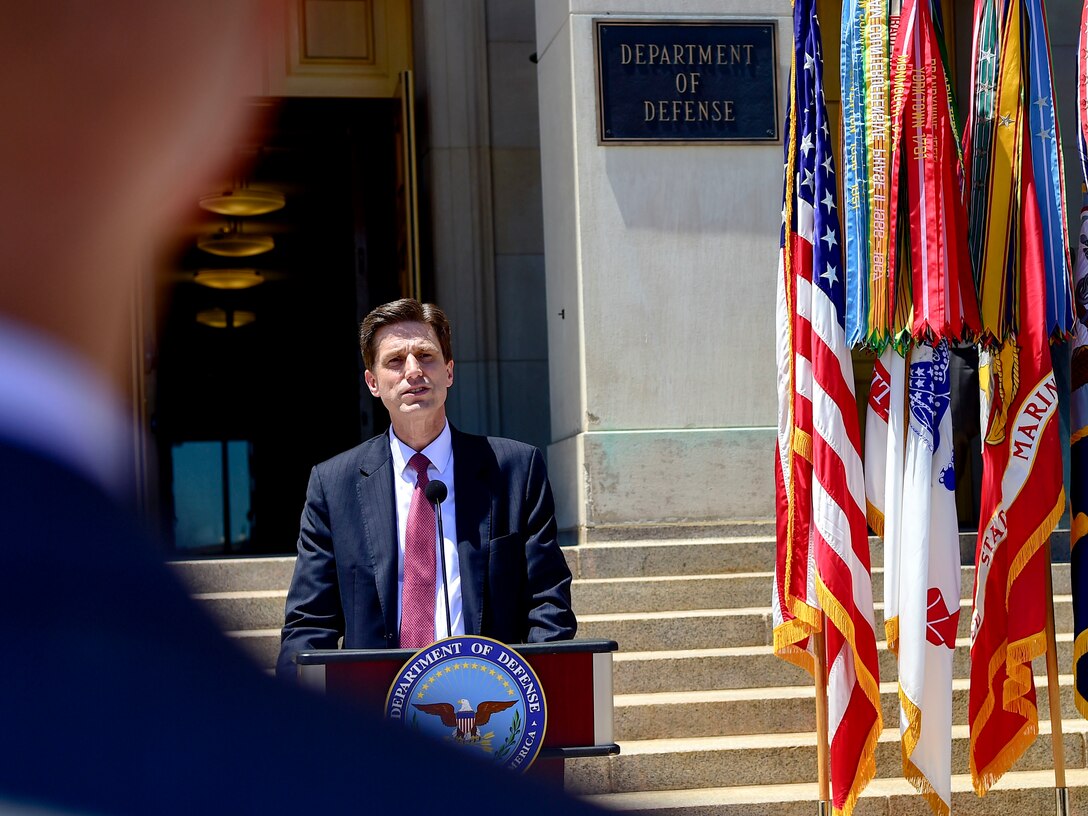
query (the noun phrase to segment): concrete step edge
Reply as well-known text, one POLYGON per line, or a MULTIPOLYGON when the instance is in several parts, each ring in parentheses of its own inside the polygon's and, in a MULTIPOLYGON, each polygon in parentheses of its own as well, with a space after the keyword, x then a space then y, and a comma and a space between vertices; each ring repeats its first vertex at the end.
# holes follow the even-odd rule
POLYGON ((241 565, 250 564, 280 564, 293 563, 296 559, 296 555, 264 556, 246 556, 238 555, 193 559, 176 559, 168 561, 169 565, 183 568, 220 565, 226 563, 241 565))
MULTIPOLYGON (((687 580, 721 578, 741 579, 748 578, 752 579, 761 578, 772 580, 775 574, 773 570, 748 570, 742 572, 732 571, 715 573, 695 574, 682 574, 671 576, 664 575, 642 576, 630 576, 599 578, 583 578, 574 580, 581 583, 596 583, 601 584, 655 580, 687 580)), ((1054 562, 1051 568, 1057 571, 1067 571, 1071 568, 1069 562, 1054 562)), ((886 569, 884 565, 875 565, 870 568, 871 575, 883 575, 886 569)), ((972 564, 960 564, 961 573, 974 573, 976 567, 972 564)))
POLYGON ((636 549, 658 547, 671 547, 712 546, 736 543, 775 543, 774 533, 766 535, 719 536, 666 539, 655 539, 604 541, 590 542, 574 546, 563 548, 564 552, 593 551, 620 549, 636 549))
POLYGON ((759 615, 769 615, 773 612, 770 607, 766 606, 754 607, 722 608, 684 610, 646 611, 603 613, 595 613, 578 615, 578 620, 585 623, 596 622, 667 620, 687 617, 694 618, 746 616, 759 615))
POLYGON ((641 584, 650 582, 659 583, 675 583, 716 580, 766 579, 769 587, 774 577, 774 572, 737 572, 703 573, 672 575, 629 576, 599 578, 575 578, 573 583, 577 585, 608 585, 641 584))
MULTIPOLYGON (((584 795, 580 799, 610 810, 643 811, 689 807, 709 807, 731 805, 789 803, 808 800, 815 802, 818 795, 817 782, 795 784, 747 786, 584 795)), ((991 791, 1018 790, 1054 787, 1053 770, 1009 771, 994 785, 991 791)), ((862 798, 887 798, 899 796, 917 796, 917 791, 903 778, 879 778, 872 781, 861 794, 862 798)), ((1066 785, 1071 788, 1088 787, 1088 769, 1066 769, 1066 785)), ((952 789, 954 794, 973 793, 973 785, 969 774, 952 775, 952 789)))
POLYGON ((745 518, 711 521, 699 521, 689 520, 663 524, 659 523, 635 523, 595 524, 587 525, 585 529, 585 541, 589 543, 613 541, 634 541, 648 539, 669 539, 687 537, 699 534, 732 535, 756 533, 774 535, 776 522, 772 516, 761 518, 745 518))
MULTIPOLYGON (((768 748, 785 749, 814 746, 815 742, 815 732, 784 732, 780 733, 770 733, 631 740, 619 740, 620 756, 657 755, 698 752, 731 751, 768 748)), ((1088 721, 1079 717, 1062 720, 1062 734, 1088 734, 1088 721)), ((896 743, 901 740, 899 727, 885 727, 877 740, 882 743, 896 743)), ((969 724, 953 724, 951 732, 952 740, 965 740, 969 738, 969 724)), ((1048 718, 1039 720, 1039 735, 1051 735, 1053 726, 1048 718)))
MULTIPOLYGON (((769 605, 743 607, 724 607, 704 609, 650 611, 631 611, 604 613, 591 613, 578 616, 580 622, 606 622, 674 619, 685 617, 699 618, 712 617, 729 617, 759 615, 770 615, 773 611, 769 605)), ((1072 596, 1068 594, 1053 595, 1055 605, 1065 606, 1072 604, 1072 596)), ((969 615, 973 605, 973 598, 960 598, 961 614, 965 609, 969 615)), ((885 607, 884 602, 874 602, 874 612, 882 613, 885 607)), ((883 617, 881 613, 877 618, 878 627, 883 623, 883 617)))
POLYGON ((689 660, 717 657, 748 657, 772 654, 774 648, 770 645, 754 645, 748 646, 720 647, 697 649, 659 650, 647 651, 617 652, 613 653, 613 661, 617 663, 643 661, 674 660, 678 659, 689 660))
POLYGON ((244 639, 245 638, 253 638, 272 637, 279 638, 281 634, 281 629, 277 628, 271 629, 230 630, 224 633, 229 637, 244 639))
MULTIPOLYGON (((623 694, 617 694, 613 696, 614 707, 662 705, 682 705, 696 703, 729 702, 741 700, 796 699, 815 696, 815 689, 812 684, 797 686, 780 686, 753 688, 658 692, 623 694)), ((879 683, 881 695, 898 693, 898 683, 893 681, 879 683)), ((966 677, 952 679, 952 690, 968 690, 970 679, 966 677)), ((1059 687, 1072 687, 1074 676, 1070 674, 1058 674, 1059 687)), ((1034 676, 1036 688, 1045 690, 1047 685, 1046 674, 1034 676)))
MULTIPOLYGON (((766 644, 694 649, 636 651, 626 652, 620 651, 613 654, 613 662, 618 663, 627 663, 643 661, 649 662, 671 660, 694 660, 718 657, 735 657, 739 658, 761 656, 773 654, 773 646, 766 644)), ((1073 642, 1075 635, 1071 632, 1056 632, 1057 642, 1073 642)), ((970 647, 970 637, 960 637, 955 640, 956 649, 970 647)), ((888 651, 887 640, 876 641, 878 655, 888 651)))
POLYGON ((286 588, 271 590, 238 590, 201 593, 195 593, 191 596, 196 600, 208 601, 223 600, 266 599, 270 598, 285 599, 288 593, 286 588))

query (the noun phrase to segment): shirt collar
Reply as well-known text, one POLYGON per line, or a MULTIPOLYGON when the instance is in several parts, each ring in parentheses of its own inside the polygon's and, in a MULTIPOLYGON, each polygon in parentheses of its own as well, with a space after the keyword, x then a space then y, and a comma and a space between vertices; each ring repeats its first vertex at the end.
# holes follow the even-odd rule
POLYGON ((129 482, 127 476, 132 439, 131 427, 117 398, 104 379, 76 356, 45 336, 0 317, 0 435, 75 468, 119 497, 129 482))
MULTIPOLYGON (((452 454, 452 434, 447 420, 438 437, 434 440, 421 451, 439 473, 446 473, 452 454)), ((392 456, 396 473, 403 475, 410 459, 417 452, 405 444, 395 435, 391 426, 389 432, 392 456)))

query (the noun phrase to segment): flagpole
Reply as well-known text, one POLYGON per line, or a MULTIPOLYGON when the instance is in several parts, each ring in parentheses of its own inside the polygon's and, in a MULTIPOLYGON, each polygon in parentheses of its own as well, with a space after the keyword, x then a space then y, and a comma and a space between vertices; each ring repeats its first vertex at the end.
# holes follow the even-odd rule
POLYGON ((831 816, 828 731, 828 709, 826 659, 826 648, 824 630, 826 623, 826 616, 821 612, 821 626, 819 631, 812 635, 815 661, 815 692, 818 780, 818 816, 831 816))
POLYGON ((1055 794, 1056 816, 1069 816, 1068 790, 1066 783, 1060 694, 1058 682, 1058 674, 1053 593, 1052 565, 1050 549, 1050 539, 1043 549, 1047 557, 1046 579, 1046 636, 1047 640, 1046 659, 1049 709, 1051 724, 1051 734, 1055 781, 1055 794))

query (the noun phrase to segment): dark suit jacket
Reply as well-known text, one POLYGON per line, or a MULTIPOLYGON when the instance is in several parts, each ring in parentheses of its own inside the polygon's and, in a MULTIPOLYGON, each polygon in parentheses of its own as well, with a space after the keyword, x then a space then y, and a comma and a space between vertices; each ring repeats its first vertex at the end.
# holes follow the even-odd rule
MULTIPOLYGON (((457 542, 465 631, 509 643, 538 642, 573 638, 577 627, 570 600, 571 574, 557 542, 553 500, 540 450, 513 440, 464 434, 451 427, 455 482, 457 542)), ((392 457, 388 435, 382 434, 313 468, 300 527, 297 562, 287 602, 278 671, 284 677, 294 677, 293 654, 308 649, 336 648, 342 635, 344 648, 394 648, 398 646, 398 541, 392 457)))
POLYGON ((5 605, 5 657, 0 679, 0 803, 88 813, 181 815, 221 813, 283 814, 411 811, 441 806, 451 790, 485 791, 491 802, 514 802, 521 816, 593 814, 597 811, 562 794, 483 763, 340 703, 285 686, 264 675, 227 641, 161 561, 130 513, 69 468, 0 440, 0 593, 5 605))

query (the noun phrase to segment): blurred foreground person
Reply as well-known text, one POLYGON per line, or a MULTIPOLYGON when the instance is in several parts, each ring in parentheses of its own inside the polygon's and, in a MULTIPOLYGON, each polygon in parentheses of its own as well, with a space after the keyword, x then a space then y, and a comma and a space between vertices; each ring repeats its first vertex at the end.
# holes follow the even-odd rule
POLYGON ((525 814, 589 812, 589 808, 496 769, 476 764, 349 708, 275 684, 236 652, 186 595, 126 509, 123 457, 129 430, 115 394, 128 365, 130 327, 126 311, 149 248, 224 165, 242 118, 237 83, 257 57, 258 34, 267 23, 256 4, 239 0, 59 0, 52 3, 8 3, 0 30, 0 98, 6 103, 0 135, 0 593, 6 607, 5 665, 0 676, 0 811, 114 814, 279 813, 421 810, 464 790, 525 814))

